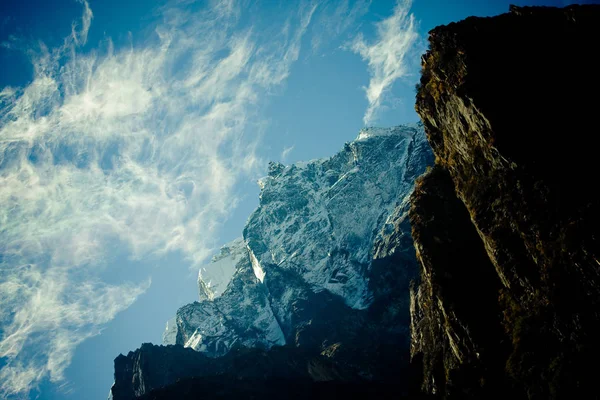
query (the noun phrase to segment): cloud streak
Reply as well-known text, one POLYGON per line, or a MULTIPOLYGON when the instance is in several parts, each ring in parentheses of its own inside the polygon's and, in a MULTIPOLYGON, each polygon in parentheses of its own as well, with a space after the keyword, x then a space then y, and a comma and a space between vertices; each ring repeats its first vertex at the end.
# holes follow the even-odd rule
POLYGON ((83 14, 81 20, 81 28, 79 31, 75 22, 72 25, 72 30, 71 37, 75 45, 85 45, 87 41, 87 38, 93 16, 92 11, 87 0, 78 0, 78 2, 82 4, 84 9, 83 14))
POLYGON ((371 4, 371 0, 334 0, 336 1, 326 0, 319 5, 321 10, 313 27, 314 30, 319 30, 318 34, 313 35, 311 41, 311 45, 313 52, 317 52, 329 43, 334 42, 335 39, 349 31, 363 15, 367 13, 371 4))
POLYGON ((45 378, 60 382, 77 344, 100 332, 101 326, 135 301, 148 287, 150 282, 109 285, 101 280, 102 272, 110 268, 110 254, 117 249, 127 251, 131 258, 159 257, 173 251, 181 251, 194 265, 203 261, 215 246, 218 229, 238 202, 236 183, 254 174, 261 161, 256 153, 262 123, 258 110, 261 101, 288 77, 291 65, 298 59, 301 40, 309 25, 317 5, 304 6, 280 27, 262 30, 240 24, 241 9, 235 1, 214 2, 202 8, 179 1, 161 8, 162 21, 155 26, 155 38, 145 45, 127 49, 115 49, 111 41, 91 53, 82 53, 78 48, 86 43, 93 16, 87 1, 82 1, 83 14, 60 49, 48 49, 42 45, 33 55, 34 79, 24 88, 3 88, 0 97, 0 355, 5 364, 0 371, 0 397, 29 392, 45 378))
POLYGON ((376 24, 377 38, 372 44, 368 43, 360 33, 347 48, 361 56, 368 64, 368 68, 371 76, 369 84, 365 89, 368 102, 368 106, 363 119, 365 125, 372 123, 376 118, 378 110, 385 100, 386 94, 397 79, 404 77, 408 74, 407 59, 417 42, 418 36, 414 15, 409 13, 412 4, 412 0, 398 0, 391 16, 376 24))
POLYGON ((294 149, 295 146, 293 145, 289 147, 284 147, 284 148, 281 153, 280 157, 282 162, 286 162, 288 158, 288 157, 294 149))

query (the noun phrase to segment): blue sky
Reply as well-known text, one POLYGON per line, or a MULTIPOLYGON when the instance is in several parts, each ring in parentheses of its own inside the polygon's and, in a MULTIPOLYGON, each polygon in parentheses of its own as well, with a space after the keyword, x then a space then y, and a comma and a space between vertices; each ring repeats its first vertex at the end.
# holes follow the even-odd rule
POLYGON ((426 47, 426 33, 435 26, 473 15, 486 16, 507 12, 509 3, 536 5, 567 5, 560 1, 386 1, 224 1, 4 0, 0 5, 0 311, 0 399, 13 395, 44 399, 105 399, 112 382, 112 359, 147 342, 159 343, 165 323, 178 307, 197 299, 196 270, 223 244, 240 235, 247 217, 258 204, 257 178, 264 176, 269 159, 287 163, 329 156, 353 139, 364 125, 390 126, 418 120, 413 108, 420 54, 426 47))

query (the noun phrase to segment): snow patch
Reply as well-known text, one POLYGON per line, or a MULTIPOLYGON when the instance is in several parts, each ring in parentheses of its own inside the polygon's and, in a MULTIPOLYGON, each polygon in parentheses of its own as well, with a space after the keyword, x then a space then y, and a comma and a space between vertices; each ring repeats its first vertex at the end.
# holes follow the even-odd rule
POLYGON ((197 329, 194 333, 185 344, 184 347, 189 347, 193 349, 198 349, 202 343, 202 336, 197 329))
POLYGON ((219 254, 213 257, 211 263, 200 268, 198 278, 199 293, 200 301, 206 300, 213 301, 224 292, 236 271, 238 262, 246 256, 246 246, 242 238, 238 238, 222 247, 219 254))
POLYGON ((252 267, 254 273, 257 279, 262 283, 264 283, 264 279, 266 274, 264 270, 262 268, 258 260, 250 248, 248 247, 249 254, 251 259, 252 267))
POLYGON ((381 136, 385 136, 405 134, 411 134, 414 128, 407 126, 398 126, 396 127, 387 128, 373 127, 368 127, 361 129, 357 138, 356 141, 361 141, 375 137, 381 136))
POLYGON ((174 317, 167 321, 165 331, 162 338, 163 340, 163 344, 166 345, 175 345, 176 343, 176 339, 178 331, 178 330, 176 322, 176 317, 174 317))

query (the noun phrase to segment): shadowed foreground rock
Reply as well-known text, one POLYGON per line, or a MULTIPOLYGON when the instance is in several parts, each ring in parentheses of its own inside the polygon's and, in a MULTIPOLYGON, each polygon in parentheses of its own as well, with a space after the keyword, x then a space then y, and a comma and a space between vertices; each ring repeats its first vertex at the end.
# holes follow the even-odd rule
POLYGON ((436 156, 436 166, 418 181, 412 200, 411 218, 417 256, 422 265, 421 284, 412 292, 412 360, 423 367, 422 390, 447 398, 482 398, 543 399, 600 398, 596 383, 600 353, 600 206, 597 194, 597 150, 594 137, 599 133, 597 117, 599 85, 597 56, 600 36, 600 6, 570 6, 562 9, 512 7, 509 13, 492 18, 471 18, 430 31, 430 50, 422 57, 422 77, 418 90, 416 108, 423 121, 429 142, 436 156))
POLYGON ((329 381, 331 382, 310 382, 299 380, 271 379, 258 379, 238 380, 234 378, 224 377, 192 378, 182 381, 175 385, 156 390, 140 399, 145 400, 169 400, 173 399, 186 400, 204 399, 208 400, 219 399, 280 399, 299 400, 308 399, 312 400, 351 399, 375 399, 388 400, 399 399, 400 386, 388 383, 364 383, 329 381))

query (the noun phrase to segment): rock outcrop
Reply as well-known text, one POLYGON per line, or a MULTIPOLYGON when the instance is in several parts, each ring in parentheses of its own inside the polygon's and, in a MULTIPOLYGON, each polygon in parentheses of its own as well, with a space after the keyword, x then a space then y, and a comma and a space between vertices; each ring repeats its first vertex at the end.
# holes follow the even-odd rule
POLYGON ((409 283, 418 272, 408 219, 409 201, 415 179, 434 161, 421 124, 386 129, 370 128, 362 130, 356 140, 346 144, 342 151, 330 158, 287 166, 277 163, 270 163, 268 176, 260 180, 261 191, 259 208, 250 216, 242 237, 223 247, 212 263, 202 268, 199 275, 200 301, 182 307, 168 324, 164 337, 166 346, 143 345, 140 349, 115 359, 115 384, 112 389, 113 398, 117 400, 143 396, 179 396, 185 391, 199 390, 212 382, 236 382, 227 393, 233 398, 252 380, 262 383, 255 395, 275 395, 264 386, 280 387, 275 380, 288 380, 294 392, 269 398, 288 397, 306 392, 331 393, 332 385, 312 385, 316 382, 332 381, 342 385, 341 391, 369 393, 393 385, 396 396, 407 389, 410 338, 409 283))
POLYGON ((596 193, 597 163, 593 137, 598 131, 596 117, 600 85, 596 56, 600 43, 600 6, 571 6, 565 8, 511 7, 510 12, 493 18, 471 18, 430 31, 430 49, 422 58, 422 77, 418 89, 416 106, 436 158, 435 167, 417 182, 410 213, 417 255, 422 267, 420 284, 411 294, 412 360, 423 368, 422 389, 443 398, 478 398, 547 399, 598 398, 595 379, 600 351, 600 201, 596 193))

